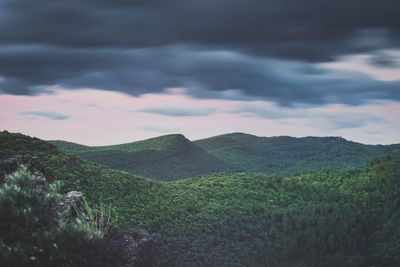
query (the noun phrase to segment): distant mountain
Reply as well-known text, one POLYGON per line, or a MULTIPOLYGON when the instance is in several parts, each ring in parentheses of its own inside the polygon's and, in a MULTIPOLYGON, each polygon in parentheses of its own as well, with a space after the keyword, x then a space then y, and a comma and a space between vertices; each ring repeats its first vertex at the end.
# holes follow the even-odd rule
POLYGON ((78 153, 100 151, 123 151, 128 152, 141 151, 149 149, 156 150, 163 150, 178 146, 190 142, 190 141, 180 134, 169 134, 171 135, 166 135, 135 142, 120 144, 116 145, 102 146, 87 146, 71 142, 59 140, 49 141, 47 142, 54 144, 61 150, 65 152, 72 153, 78 153))
POLYGON ((286 136, 272 137, 259 137, 252 135, 241 133, 232 133, 195 141, 195 144, 199 146, 209 153, 222 160, 229 162, 237 168, 243 171, 252 172, 289 174, 294 172, 319 170, 324 169, 341 170, 359 168, 365 167, 365 164, 372 159, 384 155, 396 153, 400 153, 400 145, 367 145, 349 141, 340 137, 308 137, 298 138, 286 136))
POLYGON ((219 172, 229 172, 236 169, 233 166, 220 159, 206 152, 195 144, 179 134, 167 135, 142 141, 118 145, 109 146, 91 147, 81 145, 63 141, 49 141, 64 152, 74 154, 83 159, 89 160, 108 167, 160 180, 172 180, 209 174, 219 172))
POLYGON ((64 152, 76 155, 83 159, 89 160, 108 167, 160 180, 173 180, 197 176, 202 176, 219 172, 241 172, 291 174, 298 172, 318 171, 323 169, 340 170, 358 169, 365 167, 367 162, 375 158, 390 154, 400 154, 400 145, 367 145, 349 141, 340 137, 310 137, 298 138, 286 136, 272 137, 258 137, 253 135, 241 133, 231 133, 192 142, 180 134, 167 135, 136 142, 117 145, 92 147, 63 141, 49 141, 64 152))

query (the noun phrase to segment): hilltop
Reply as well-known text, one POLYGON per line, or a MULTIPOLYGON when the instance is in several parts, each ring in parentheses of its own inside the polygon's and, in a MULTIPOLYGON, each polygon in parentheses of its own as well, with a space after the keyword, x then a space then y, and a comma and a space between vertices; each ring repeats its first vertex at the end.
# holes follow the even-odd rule
POLYGON ((208 153, 182 135, 178 134, 174 135, 168 135, 137 142, 110 146, 94 147, 90 147, 63 141, 49 141, 60 149, 67 153, 75 154, 81 158, 115 169, 126 171, 135 174, 153 178, 160 180, 174 180, 184 178, 209 174, 219 172, 228 172, 234 170, 234 166, 208 153))
POLYGON ((240 133, 232 133, 195 141, 196 144, 212 155, 218 158, 229 162, 242 171, 254 172, 288 174, 299 172, 319 171, 324 169, 339 170, 345 170, 365 167, 367 162, 375 158, 394 153, 400 153, 400 145, 367 145, 350 141, 340 137, 307 137, 297 138, 288 136, 268 137, 259 137, 252 135, 240 133))
POLYGON ((369 161, 385 155, 400 154, 400 145, 367 145, 350 141, 340 137, 308 137, 298 138, 286 136, 272 137, 258 137, 253 135, 241 133, 232 133, 195 141, 191 141, 179 134, 167 135, 136 142, 117 145, 92 147, 61 141, 49 141, 64 152, 74 154, 83 159, 89 160, 108 167, 160 180, 174 180, 220 172, 240 172, 290 174, 328 169, 333 170, 347 170, 364 168, 369 161))
POLYGON ((71 142, 60 140, 51 140, 47 142, 54 144, 61 150, 65 152, 72 153, 92 152, 97 151, 120 151, 131 152, 145 150, 164 150, 170 148, 172 148, 189 143, 191 142, 187 138, 181 134, 170 134, 161 136, 140 141, 133 142, 115 145, 103 146, 87 146, 71 142))

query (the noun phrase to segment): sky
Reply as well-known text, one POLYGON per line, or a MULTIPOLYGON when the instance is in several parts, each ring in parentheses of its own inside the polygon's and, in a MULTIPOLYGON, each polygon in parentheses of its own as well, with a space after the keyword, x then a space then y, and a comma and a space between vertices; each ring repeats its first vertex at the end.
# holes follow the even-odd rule
POLYGON ((350 140, 371 144, 400 143, 400 8, 400 1, 396 0, 204 0, 68 0, 0 0, 0 130, 23 133, 45 139, 61 139, 89 145, 103 145, 129 142, 171 133, 180 133, 193 140, 231 132, 242 132, 263 136, 341 136, 350 140))

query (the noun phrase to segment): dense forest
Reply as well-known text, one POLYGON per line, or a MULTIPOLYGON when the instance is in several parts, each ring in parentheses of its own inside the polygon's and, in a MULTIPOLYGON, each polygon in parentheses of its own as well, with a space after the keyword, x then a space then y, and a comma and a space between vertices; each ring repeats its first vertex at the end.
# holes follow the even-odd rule
MULTIPOLYGON (((42 163, 53 172, 55 180, 63 182, 62 191, 79 189, 84 192, 91 203, 103 203, 113 206, 118 214, 117 223, 121 225, 141 227, 154 235, 156 255, 155 261, 157 266, 281 266, 285 267, 318 266, 372 266, 381 267, 400 266, 400 157, 395 154, 384 156, 368 161, 363 169, 356 168, 341 171, 323 170, 286 174, 278 173, 272 174, 237 172, 223 172, 170 182, 162 182, 103 167, 75 156, 66 154, 47 142, 19 134, 0 132, 0 160, 20 154, 36 155, 42 163)), ((331 152, 338 148, 336 142, 348 143, 348 140, 328 139, 333 143, 331 152)), ((348 152, 353 158, 359 152, 348 152)), ((351 151, 352 142, 345 147, 351 151)), ((223 152, 213 151, 214 156, 223 152)))
POLYGON ((366 162, 375 158, 393 154, 400 154, 400 145, 366 145, 349 141, 339 137, 313 137, 297 138, 284 136, 278 137, 259 137, 252 135, 240 133, 232 133, 200 140, 192 142, 180 134, 167 135, 131 143, 109 146, 91 147, 63 141, 49 141, 62 151, 113 169, 121 170, 159 180, 174 180, 221 172, 274 173, 284 175, 303 172, 327 170, 345 170, 360 169, 366 167, 366 162))
POLYGON ((159 180, 174 180, 219 172, 235 171, 235 167, 231 164, 208 153, 198 146, 181 135, 167 135, 160 137, 132 143, 111 146, 95 147, 89 147, 63 141, 49 141, 62 151, 79 156, 81 158, 115 169, 129 172, 137 175, 141 175, 159 180))

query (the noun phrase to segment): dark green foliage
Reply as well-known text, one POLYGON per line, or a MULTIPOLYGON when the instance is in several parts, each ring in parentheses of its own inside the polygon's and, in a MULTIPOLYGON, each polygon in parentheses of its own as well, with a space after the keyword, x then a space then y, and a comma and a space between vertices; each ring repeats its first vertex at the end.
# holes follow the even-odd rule
POLYGON ((53 143, 55 145, 61 150, 65 152, 73 154, 77 152, 83 152, 106 151, 123 151, 128 152, 148 150, 163 150, 180 145, 181 144, 191 142, 182 135, 180 134, 172 134, 158 137, 152 138, 146 140, 123 144, 106 146, 86 146, 70 142, 62 141, 58 140, 54 141, 49 141, 49 143, 53 143))
POLYGON ((68 153, 72 153, 77 155, 81 158, 112 168, 160 180, 172 180, 209 174, 219 172, 227 172, 232 170, 233 166, 207 153, 202 149, 188 140, 183 135, 169 135, 132 143, 112 146, 96 147, 89 147, 61 141, 53 141, 52 143, 56 145, 62 150, 68 153))
POLYGON ((25 135, 17 133, 12 133, 5 131, 0 131, 0 160, 15 156, 16 153, 21 154, 30 154, 34 153, 38 155, 42 155, 47 156, 47 155, 57 153, 57 149, 55 146, 36 138, 29 137, 25 135))
POLYGON ((161 233, 159 243, 160 252, 159 263, 163 266, 188 266, 190 262, 195 266, 380 266, 399 266, 400 262, 398 205, 392 204, 400 194, 400 158, 388 158, 379 162, 375 162, 367 171, 355 171, 343 173, 326 172, 284 178, 245 174, 235 175, 221 175, 177 182, 173 191, 162 194, 166 206, 159 209, 159 216, 166 216, 161 227, 150 218, 148 222, 150 228, 161 233), (176 214, 168 215, 170 206, 175 206, 176 214))
POLYGON ((160 180, 173 180, 220 172, 228 172, 241 171, 257 173, 277 173, 286 175, 296 173, 328 169, 333 170, 346 170, 363 168, 369 160, 389 154, 400 154, 399 145, 384 146, 380 145, 366 145, 350 141, 337 137, 314 137, 296 138, 283 136, 279 137, 258 137, 251 135, 239 133, 233 133, 191 142, 181 135, 168 135, 137 142, 112 146, 90 147, 62 141, 53 141, 51 142, 64 152, 75 154, 81 158, 89 160, 108 167, 160 180))
POLYGON ((54 146, 49 144, 45 141, 20 134, 4 132, 0 132, 0 154, 6 150, 8 156, 0 159, 0 160, 19 155, 30 154, 28 155, 37 156, 44 167, 50 168, 56 181, 63 181, 61 191, 65 192, 73 190, 78 190, 83 191, 90 201, 95 200, 95 203, 101 202, 102 197, 106 200, 111 199, 115 199, 114 195, 131 193, 133 190, 144 191, 152 187, 155 183, 145 178, 118 171, 100 167, 97 165, 87 161, 81 160, 75 156, 67 155, 57 150, 54 146), (52 149, 42 149, 49 147, 52 149))
POLYGON ((38 188, 33 177, 25 168, 21 167, 16 173, 6 177, 6 182, 0 186, 0 256, 1 266, 77 266, 85 264, 85 252, 94 236, 92 234, 93 228, 87 227, 86 223, 78 220, 67 223, 66 218, 69 211, 56 209, 61 197, 58 193, 58 188, 57 184, 50 185, 48 190, 42 190, 38 188))
POLYGON ((286 175, 301 172, 315 171, 327 169, 332 170, 346 170, 365 167, 367 162, 375 158, 390 154, 400 154, 399 145, 366 145, 346 140, 339 137, 312 137, 296 138, 287 136, 273 137, 258 137, 253 135, 238 133, 233 133, 195 141, 195 143, 209 153, 232 164, 242 171, 250 172, 277 173, 286 175))
MULTIPOLYGON (((65 181, 67 186, 84 191, 92 201, 102 201, 115 207, 119 215, 119 224, 140 226, 155 234, 158 266, 280 266, 284 267, 335 266, 359 267, 363 266, 390 267, 400 266, 400 228, 400 157, 394 156, 373 161, 362 170, 352 170, 343 172, 327 171, 288 176, 239 173, 223 173, 171 182, 157 182, 125 173, 106 169, 61 153, 56 153, 41 157, 47 166, 52 168, 56 179, 65 181)), ((333 142, 331 152, 344 141, 342 148, 349 152, 354 144, 345 145, 347 141, 327 138, 333 142)), ((347 161, 354 160, 354 153, 347 161)), ((339 153, 338 158, 345 157, 339 153)))

